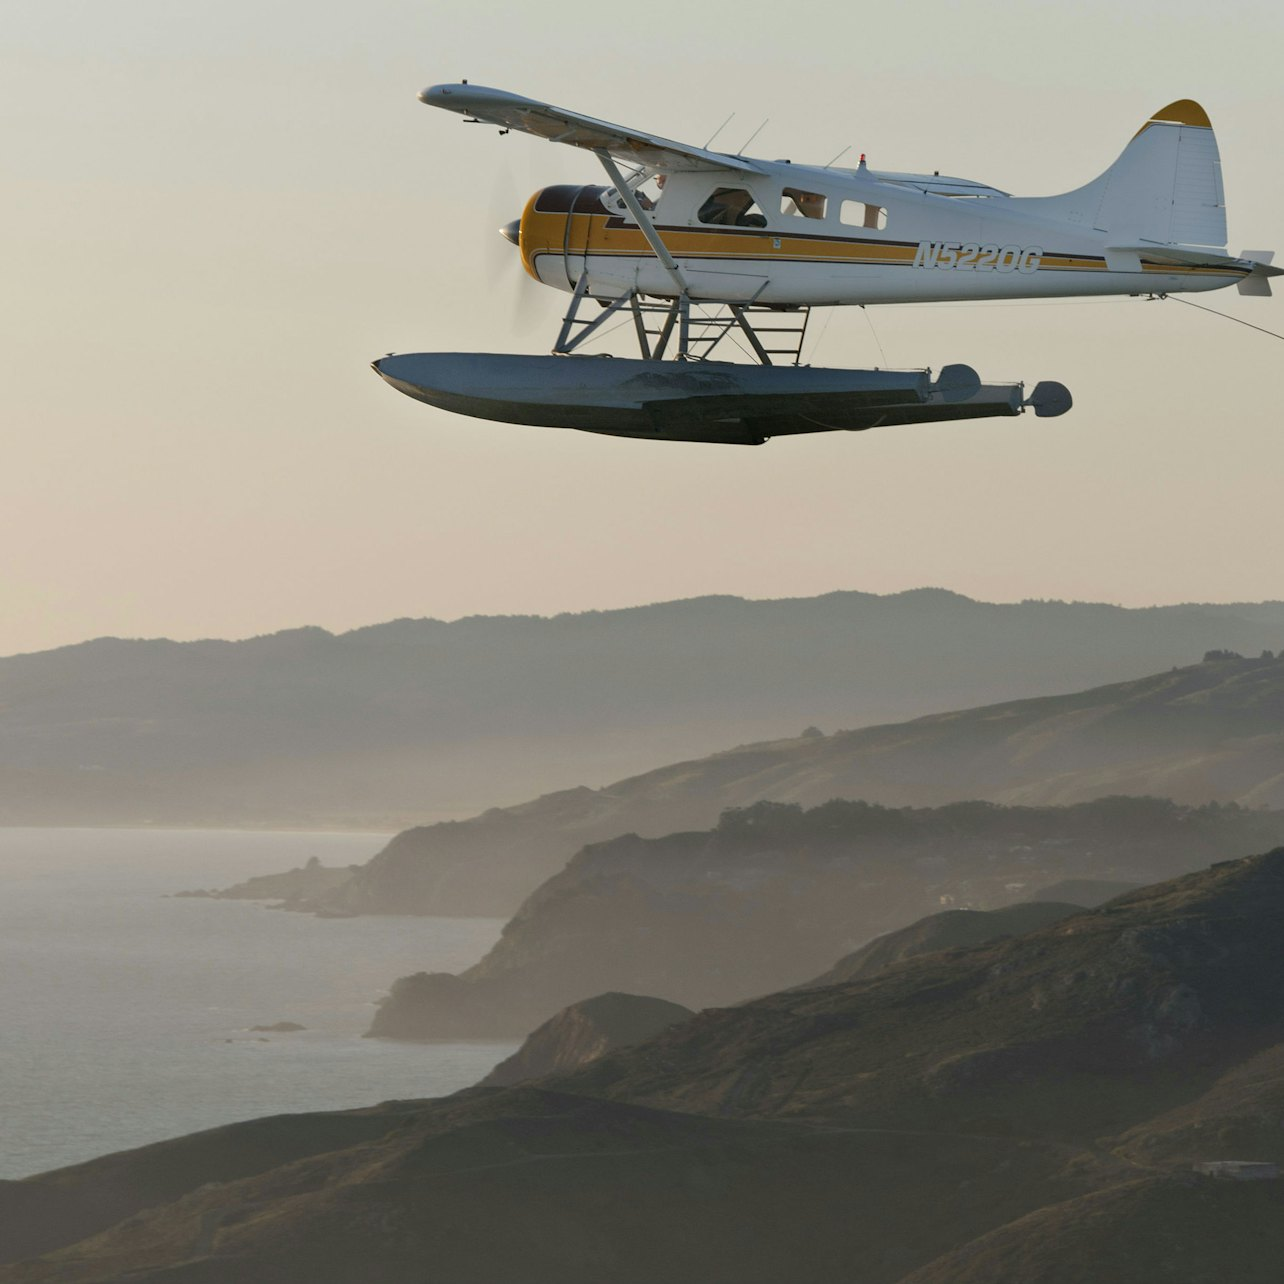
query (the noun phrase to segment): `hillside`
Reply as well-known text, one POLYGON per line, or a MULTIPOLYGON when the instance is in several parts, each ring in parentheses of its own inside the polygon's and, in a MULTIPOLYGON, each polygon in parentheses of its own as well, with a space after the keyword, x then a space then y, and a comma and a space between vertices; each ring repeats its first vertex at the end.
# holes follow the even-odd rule
MULTIPOLYGON (((1028 897, 1034 889, 1071 875, 1148 882, 1284 842, 1284 813, 1215 806, 1193 809, 1156 799, 1113 798, 1069 807, 1028 808, 969 802, 932 809, 894 809, 838 800, 810 809, 770 802, 726 812, 714 829, 648 840, 632 835, 588 846, 525 901, 487 957, 460 975, 422 973, 398 980, 376 1014, 370 1034, 406 1038, 518 1037, 570 1003, 610 990, 652 995, 693 1008, 736 1002, 814 978, 863 943, 948 906, 994 909, 1028 897)), ((1027 928, 1045 911, 1023 908, 1027 928)), ((969 943, 958 929, 953 944, 969 943)))
POLYGON ((1171 1284, 1277 1284, 1284 1255, 1284 1195, 1279 1182, 1249 1185, 1172 1176, 1144 1178, 1036 1211, 942 1257, 905 1277, 901 1284, 1078 1284, 1090 1280, 1124 1284, 1153 1280, 1171 1284))
POLYGON ((738 1008, 709 1011, 657 1039, 631 1059, 615 1053, 565 1081, 580 1090, 665 1108, 747 1117, 823 1116, 865 1126, 951 1128, 1089 1139, 1135 1126, 1141 1095, 1147 1121, 1205 1094, 1224 1072, 1284 1040, 1284 936, 1284 847, 1265 856, 1226 862, 1203 872, 1140 890, 1031 934, 949 954, 926 954, 849 984, 767 997, 738 1008))
POLYGON ((840 959, 832 968, 797 988, 810 989, 862 979, 919 954, 986 944, 1001 937, 1024 934, 1081 912, 1086 907, 1062 902, 1032 901, 992 910, 955 909, 928 916, 906 927, 885 934, 840 959))
POLYGON ((338 912, 508 915, 581 846, 627 833, 650 837, 714 825, 722 811, 766 799, 814 806, 833 798, 859 798, 891 806, 932 806, 970 797, 1009 803, 1072 803, 1116 793, 1163 796, 1196 805, 1212 800, 1284 808, 1284 660, 1226 660, 1194 665, 1091 690, 924 716, 911 722, 748 745, 659 769, 598 789, 567 790, 467 820, 420 827, 401 833, 343 886, 312 904, 338 912))
POLYGON ((508 1086, 581 1067, 614 1049, 635 1045, 678 1022, 691 1018, 695 1014, 682 1006, 646 996, 607 993, 567 1006, 532 1032, 514 1054, 498 1064, 482 1081, 480 1086, 508 1086))
POLYGON ((1098 604, 1039 602, 995 606, 936 589, 881 597, 857 592, 775 602, 718 597, 556 617, 479 617, 455 621, 399 620, 338 635, 310 627, 237 642, 103 639, 47 652, 0 658, 0 824, 157 824, 393 828, 429 818, 459 816, 534 794, 629 776, 650 767, 820 723, 827 730, 898 720, 945 708, 1068 691, 1183 663, 1215 646, 1255 655, 1284 645, 1284 603, 1182 606, 1129 610, 1098 604))
POLYGON ((1240 1183, 1192 1176, 1194 1162, 1230 1158, 1284 1161, 1280 1049, 1284 1029, 1284 848, 1138 891, 1025 936, 907 960, 867 979, 707 1012, 570 1075, 509 1089, 474 1089, 438 1101, 400 1102, 353 1114, 368 1132, 301 1156, 292 1138, 308 1117, 240 1124, 231 1166, 224 1134, 201 1134, 174 1144, 184 1160, 158 1189, 158 1146, 0 1188, 0 1223, 11 1224, 20 1199, 27 1219, 98 1189, 111 1162, 123 1219, 84 1240, 84 1220, 67 1224, 61 1249, 0 1270, 1 1284, 78 1284, 122 1278, 159 1284, 207 1284, 245 1278, 272 1284, 415 1284, 432 1279, 493 1284, 631 1284, 683 1276, 721 1284, 776 1284, 783 1279, 871 1284, 1077 1284, 1085 1280, 1202 1284, 1279 1279, 1284 1182, 1240 1183), (1261 1121, 1259 1150, 1240 1156, 1199 1115, 1237 1075, 1261 1121), (1150 1127, 1171 1140, 1177 1114, 1189 1120, 1188 1138, 1151 1163, 1130 1154, 1150 1127), (154 1174, 145 1191, 130 1196, 133 1171, 154 1174), (273 1132, 283 1133, 281 1165, 270 1166, 273 1132))

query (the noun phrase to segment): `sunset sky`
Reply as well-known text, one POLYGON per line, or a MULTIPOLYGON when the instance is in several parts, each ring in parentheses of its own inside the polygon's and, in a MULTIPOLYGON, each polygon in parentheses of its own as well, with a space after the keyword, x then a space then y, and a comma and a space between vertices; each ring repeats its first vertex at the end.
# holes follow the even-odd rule
MULTIPOLYGON (((837 366, 973 364, 987 379, 1062 379, 1077 399, 1071 414, 776 440, 756 449, 622 440, 457 418, 400 397, 368 368, 385 351, 547 351, 567 296, 521 284, 516 253, 495 234, 539 185, 599 179, 591 156, 462 122, 415 101, 422 86, 463 77, 697 144, 736 111, 718 144, 733 150, 768 117, 749 153, 823 163, 848 144, 877 170, 942 170, 1028 196, 1067 191, 1101 173, 1155 108, 1191 96, 1209 111, 1222 149, 1231 249, 1283 249, 1284 8, 1277 3, 1015 3, 832 6, 820 3, 467 5, 382 0, 6 0, 0 13, 0 107, 5 221, 0 655, 102 636, 240 637, 308 623, 340 630, 399 616, 563 612, 714 593, 769 597, 938 585, 994 601, 1049 596, 1134 604, 1284 598, 1280 341, 1170 300, 896 307, 815 315, 809 362, 837 366)), ((1195 301, 1284 334, 1284 300, 1243 299, 1231 289, 1195 301)))

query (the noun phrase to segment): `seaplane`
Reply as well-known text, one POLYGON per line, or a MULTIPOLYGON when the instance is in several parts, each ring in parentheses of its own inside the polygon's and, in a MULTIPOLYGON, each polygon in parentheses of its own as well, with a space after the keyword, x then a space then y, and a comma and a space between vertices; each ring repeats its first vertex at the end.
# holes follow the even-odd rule
POLYGON ((424 89, 419 101, 480 123, 581 149, 597 157, 605 182, 548 186, 532 194, 518 218, 500 230, 533 280, 571 296, 550 354, 388 353, 372 366, 393 388, 435 407, 482 419, 647 439, 757 445, 777 436, 1018 415, 1057 416, 1071 408, 1071 395, 1060 382, 984 383, 969 365, 946 365, 941 370, 824 369, 802 364, 811 309, 842 306, 1123 295, 1156 297, 1235 286, 1243 295, 1270 295, 1271 251, 1228 253, 1220 158, 1209 116, 1192 100, 1173 101, 1146 121, 1110 167, 1088 184, 1056 196, 1021 197, 963 177, 874 170, 865 160, 845 168, 755 158, 680 143, 467 81, 424 89), (637 359, 585 353, 584 348, 614 318, 637 337, 637 359), (731 348, 748 359, 724 360, 731 348))

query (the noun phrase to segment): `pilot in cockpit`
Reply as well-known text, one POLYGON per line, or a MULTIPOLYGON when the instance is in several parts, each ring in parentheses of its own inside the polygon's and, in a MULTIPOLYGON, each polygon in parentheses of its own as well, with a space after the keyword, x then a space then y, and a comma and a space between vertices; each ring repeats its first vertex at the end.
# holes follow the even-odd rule
POLYGON ((668 176, 665 172, 654 175, 654 182, 659 191, 653 198, 644 190, 639 188, 637 192, 638 201, 644 210, 653 210, 658 203, 665 187, 668 176))

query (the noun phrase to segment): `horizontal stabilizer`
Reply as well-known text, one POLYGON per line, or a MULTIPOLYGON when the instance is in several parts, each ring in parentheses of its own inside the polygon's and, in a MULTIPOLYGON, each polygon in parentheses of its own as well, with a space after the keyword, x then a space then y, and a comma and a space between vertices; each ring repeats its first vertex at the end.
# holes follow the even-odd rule
POLYGON ((1239 276, 1238 291, 1244 295, 1268 296, 1272 293, 1269 278, 1284 274, 1284 269, 1269 266, 1274 255, 1272 251, 1245 251, 1238 259, 1214 251, 1188 247, 1145 245, 1107 246, 1105 254, 1112 267, 1118 269, 1120 261, 1130 256, 1135 256, 1139 266, 1142 259, 1154 264, 1169 264, 1191 268, 1221 269, 1231 276, 1239 276))
POLYGON ((1164 245, 1143 244, 1107 246, 1106 254, 1134 254, 1151 263, 1166 264, 1188 267, 1222 268, 1232 275, 1245 271, 1248 265, 1245 261, 1212 250, 1164 245))

